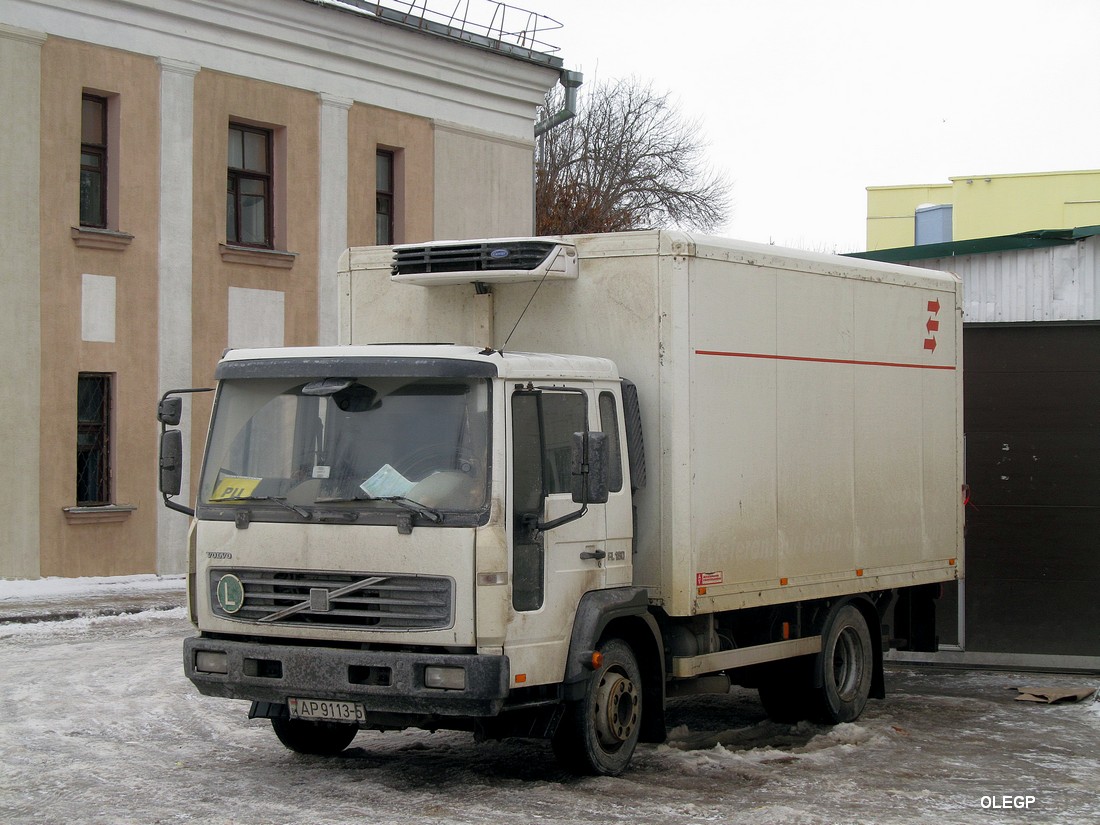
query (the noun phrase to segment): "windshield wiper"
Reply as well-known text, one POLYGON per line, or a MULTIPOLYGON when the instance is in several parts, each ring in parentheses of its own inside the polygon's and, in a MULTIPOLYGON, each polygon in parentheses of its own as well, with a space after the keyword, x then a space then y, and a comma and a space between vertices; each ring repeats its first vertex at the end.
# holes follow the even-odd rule
POLYGON ((210 503, 215 505, 222 502, 256 501, 265 502, 272 502, 286 509, 293 511, 302 518, 306 520, 312 520, 314 515, 313 511, 302 506, 289 503, 284 497, 269 496, 243 496, 220 498, 210 503))
POLYGON ((367 494, 357 495, 345 498, 331 498, 317 499, 317 503, 334 503, 358 501, 381 501, 392 502, 400 507, 423 517, 434 523, 441 523, 444 519, 443 514, 438 510, 402 495, 380 496, 375 496, 367 494))
POLYGON ((426 518, 433 523, 441 523, 443 520, 443 515, 436 509, 404 496, 398 495, 389 496, 371 497, 372 500, 379 500, 388 501, 396 504, 404 509, 422 516, 426 518))

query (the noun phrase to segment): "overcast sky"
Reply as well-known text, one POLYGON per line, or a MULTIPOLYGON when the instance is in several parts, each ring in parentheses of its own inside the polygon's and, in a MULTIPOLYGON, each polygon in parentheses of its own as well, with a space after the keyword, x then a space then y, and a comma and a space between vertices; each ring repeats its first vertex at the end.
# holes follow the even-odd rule
POLYGON ((547 35, 568 68, 583 71, 586 83, 635 75, 673 93, 686 117, 699 119, 709 144, 708 157, 733 181, 733 214, 722 235, 839 253, 865 249, 866 186, 947 182, 953 176, 1100 168, 1100 99, 1095 91, 1100 62, 1100 0, 927 0, 903 3, 892 0, 660 0, 516 0, 518 4, 561 21, 565 28, 547 35))

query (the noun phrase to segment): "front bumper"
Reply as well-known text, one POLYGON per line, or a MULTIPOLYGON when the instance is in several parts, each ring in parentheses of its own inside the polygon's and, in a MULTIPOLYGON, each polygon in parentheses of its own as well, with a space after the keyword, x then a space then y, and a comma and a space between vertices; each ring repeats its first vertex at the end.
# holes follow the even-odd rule
POLYGON ((184 640, 184 673, 204 695, 285 705, 289 697, 351 701, 363 704, 369 714, 392 714, 473 717, 489 717, 499 715, 508 692, 509 668, 507 656, 369 651, 321 647, 294 646, 196 637, 184 640), (431 667, 462 668, 465 672, 465 687, 460 689, 431 688, 425 685, 425 669, 431 667), (198 670, 195 665, 199 653, 224 654, 226 674, 198 670))

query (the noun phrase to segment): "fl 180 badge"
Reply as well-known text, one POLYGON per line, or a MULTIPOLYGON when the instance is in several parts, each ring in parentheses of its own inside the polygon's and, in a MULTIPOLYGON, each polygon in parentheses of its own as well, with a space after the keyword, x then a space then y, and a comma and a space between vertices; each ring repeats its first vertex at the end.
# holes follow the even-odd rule
POLYGON ((216 592, 219 605, 227 614, 235 614, 243 607, 244 597, 244 589, 241 580, 233 574, 226 574, 219 579, 216 592))

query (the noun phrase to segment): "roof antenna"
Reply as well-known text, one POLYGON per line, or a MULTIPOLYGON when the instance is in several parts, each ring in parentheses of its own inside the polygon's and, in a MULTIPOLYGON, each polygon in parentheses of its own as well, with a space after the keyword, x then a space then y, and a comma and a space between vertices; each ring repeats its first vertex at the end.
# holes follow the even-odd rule
POLYGON ((548 274, 548 269, 541 277, 531 295, 528 301, 508 335, 503 345, 496 351, 503 356, 512 336, 518 327, 523 318, 546 278, 548 274))

